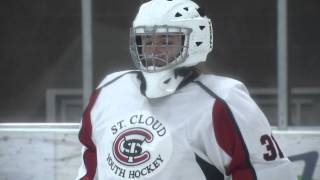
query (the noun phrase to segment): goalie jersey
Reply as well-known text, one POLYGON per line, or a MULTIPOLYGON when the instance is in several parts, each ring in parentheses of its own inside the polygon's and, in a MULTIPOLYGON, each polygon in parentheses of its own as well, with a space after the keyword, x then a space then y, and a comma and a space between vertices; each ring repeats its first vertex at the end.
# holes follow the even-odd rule
POLYGON ((94 92, 83 115, 79 136, 80 141, 83 145, 82 154, 82 164, 78 173, 77 180, 91 180, 95 177, 100 180, 138 180, 142 179, 159 180, 208 180, 210 172, 215 170, 219 172, 212 180, 230 179, 235 180, 292 180, 296 179, 292 169, 292 165, 273 136, 270 126, 265 116, 250 96, 245 86, 237 80, 219 76, 201 74, 181 88, 172 95, 156 99, 149 99, 144 96, 142 90, 144 82, 139 79, 140 71, 126 71, 112 74, 106 77, 94 92), (206 168, 198 162, 207 164, 206 168))

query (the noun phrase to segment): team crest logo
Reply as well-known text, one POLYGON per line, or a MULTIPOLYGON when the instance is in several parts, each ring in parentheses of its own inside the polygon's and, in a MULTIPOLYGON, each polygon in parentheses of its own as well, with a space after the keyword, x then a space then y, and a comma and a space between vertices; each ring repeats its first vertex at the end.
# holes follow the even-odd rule
POLYGON ((106 161, 109 174, 117 178, 130 179, 138 179, 144 177, 149 177, 153 176, 159 172, 166 166, 166 164, 170 159, 172 152, 172 139, 168 128, 163 122, 153 115, 147 112, 140 112, 142 113, 131 114, 120 119, 116 119, 111 123, 109 134, 105 134, 112 143, 106 145, 106 161))
POLYGON ((153 139, 153 135, 150 131, 143 128, 131 128, 119 134, 115 140, 114 144, 113 145, 113 152, 116 159, 119 163, 129 166, 135 166, 143 163, 149 160, 150 158, 150 153, 147 151, 143 151, 143 149, 142 145, 145 143, 151 143, 153 139))

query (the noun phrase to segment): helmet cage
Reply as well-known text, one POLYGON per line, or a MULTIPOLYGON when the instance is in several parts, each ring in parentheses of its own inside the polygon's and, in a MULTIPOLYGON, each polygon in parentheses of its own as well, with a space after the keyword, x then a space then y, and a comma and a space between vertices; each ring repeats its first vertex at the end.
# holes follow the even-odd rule
POLYGON ((192 30, 191 28, 180 27, 174 26, 162 25, 160 26, 138 26, 130 29, 130 53, 134 62, 135 66, 142 71, 150 73, 157 72, 172 68, 182 63, 186 60, 188 56, 188 52, 190 37, 192 30), (165 44, 159 44, 155 43, 143 44, 142 41, 142 37, 149 37, 152 39, 160 36, 165 38, 165 44), (165 53, 160 55, 155 53, 148 54, 144 52, 145 47, 154 50, 158 48, 166 49, 165 53), (174 44, 169 43, 169 38, 173 36, 180 38, 179 44, 174 44), (172 48, 178 51, 174 57, 168 53, 172 48))

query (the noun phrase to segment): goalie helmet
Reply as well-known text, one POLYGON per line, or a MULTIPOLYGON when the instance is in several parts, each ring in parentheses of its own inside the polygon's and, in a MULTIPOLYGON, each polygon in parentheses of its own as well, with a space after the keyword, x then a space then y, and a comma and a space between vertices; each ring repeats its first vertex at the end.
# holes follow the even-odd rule
POLYGON ((130 30, 130 53, 137 68, 141 70, 146 83, 145 94, 148 98, 156 98, 166 96, 175 92, 181 82, 184 80, 185 76, 176 73, 178 69, 197 65, 198 63, 206 61, 208 53, 212 50, 213 42, 213 37, 211 21, 201 11, 197 4, 189 0, 153 0, 141 5, 138 13, 133 22, 133 26, 130 30))

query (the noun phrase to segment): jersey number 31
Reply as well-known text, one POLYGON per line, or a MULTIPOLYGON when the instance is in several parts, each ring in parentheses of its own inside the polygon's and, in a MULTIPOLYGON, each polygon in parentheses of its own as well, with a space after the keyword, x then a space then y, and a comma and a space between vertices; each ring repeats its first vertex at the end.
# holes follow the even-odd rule
POLYGON ((260 139, 261 145, 264 145, 266 147, 267 153, 265 153, 263 154, 263 158, 267 161, 271 161, 276 159, 279 155, 279 158, 283 158, 284 156, 276 141, 272 135, 271 134, 271 138, 269 135, 265 134, 266 135, 262 135, 260 139))

